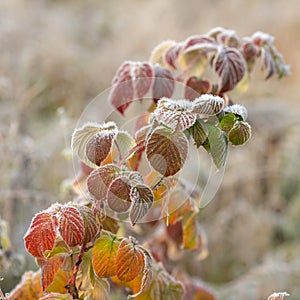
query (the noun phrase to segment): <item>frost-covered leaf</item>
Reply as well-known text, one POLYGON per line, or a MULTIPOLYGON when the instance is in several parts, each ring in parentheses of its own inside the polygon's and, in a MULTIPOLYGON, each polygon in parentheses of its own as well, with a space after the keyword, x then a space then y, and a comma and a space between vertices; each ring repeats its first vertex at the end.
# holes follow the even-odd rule
POLYGON ((214 60, 214 69, 217 73, 220 79, 219 88, 219 92, 222 93, 232 90, 243 77, 246 71, 246 64, 243 56, 237 49, 224 46, 225 47, 220 47, 218 52, 214 60))
POLYGON ((272 293, 268 298, 268 300, 283 300, 287 295, 287 297, 290 296, 287 292, 274 292, 276 293, 272 293))
POLYGON ((109 293, 110 289, 110 285, 107 279, 101 278, 96 277, 95 280, 94 284, 92 288, 87 290, 84 294, 85 297, 84 300, 110 300, 111 298, 109 293))
POLYGON ((165 53, 165 54, 164 58, 166 63, 174 69, 176 69, 177 68, 176 63, 177 60, 181 50, 182 50, 182 44, 178 43, 169 48, 165 53))
POLYGON ((55 292, 63 294, 66 292, 66 288, 65 287, 68 283, 71 277, 71 272, 62 270, 63 264, 61 267, 56 273, 52 282, 47 289, 47 292, 55 292))
POLYGON ((115 211, 120 213, 125 212, 130 208, 131 204, 130 192, 131 186, 127 177, 123 176, 118 176, 120 177, 115 178, 110 185, 107 194, 107 203, 110 208, 115 211))
POLYGON ((116 236, 107 232, 103 232, 101 237, 95 242, 92 253, 92 262, 93 268, 96 274, 100 277, 110 277, 116 275, 117 270, 116 265, 116 259, 118 248, 120 243, 116 236))
POLYGON ((187 99, 191 101, 195 100, 198 97, 203 94, 205 94, 209 93, 211 89, 211 85, 210 82, 205 80, 199 79, 195 76, 190 76, 186 82, 185 91, 185 99, 187 99))
POLYGON ((135 279, 138 279, 138 284, 134 284, 134 289, 133 287, 134 295, 130 295, 126 298, 132 298, 141 299, 142 294, 144 298, 144 293, 149 287, 152 281, 153 275, 153 267, 152 258, 148 251, 144 248, 140 246, 139 245, 139 249, 142 251, 143 255, 143 259, 144 263, 142 275, 135 279))
POLYGON ((164 56, 168 49, 169 49, 173 46, 176 45, 176 42, 172 40, 167 40, 162 42, 155 47, 152 52, 149 60, 153 65, 156 64, 160 64, 161 66, 165 66, 165 63, 164 56))
POLYGON ((134 67, 131 72, 132 73, 132 77, 134 81, 134 86, 136 94, 138 98, 138 99, 142 99, 144 96, 149 90, 151 86, 153 77, 154 77, 152 66, 148 63, 147 62, 144 62, 140 63, 136 63, 134 67))
POLYGON ((89 176, 87 180, 87 186, 90 193, 98 200, 102 200, 106 197, 107 191, 108 188, 112 181, 117 177, 120 170, 118 167, 112 164, 107 164, 93 171, 89 176))
POLYGON ((213 115, 217 114, 222 110, 224 105, 224 101, 221 97, 209 94, 204 94, 192 101, 193 107, 192 111, 197 114, 204 115, 213 115))
POLYGON ((209 151, 212 157, 214 163, 217 168, 218 169, 222 168, 225 164, 227 157, 228 143, 227 138, 223 132, 217 127, 213 125, 209 124, 207 124, 208 132, 208 140, 210 149, 209 151))
POLYGON ((82 243, 87 243, 93 241, 99 231, 99 225, 100 225, 96 217, 91 208, 90 208, 86 206, 79 206, 78 209, 81 215, 84 222, 84 231, 85 229, 84 237, 82 243))
POLYGON ((225 115, 220 122, 220 126, 223 131, 227 132, 231 130, 234 126, 237 121, 237 118, 235 114, 233 113, 229 113, 225 115))
POLYGON ((41 267, 41 277, 42 289, 45 291, 53 281, 56 274, 60 268, 64 260, 65 255, 63 254, 57 254, 59 255, 55 255, 50 258, 45 259, 41 267))
POLYGON ((132 280, 138 276, 142 272, 144 264, 144 257, 142 251, 132 242, 126 239, 121 241, 118 250, 116 260, 117 272, 117 276, 121 281, 128 282, 132 280))
POLYGON ((49 293, 38 299, 41 300, 66 300, 70 299, 70 294, 67 293, 63 294, 54 292, 50 292, 52 293, 49 293))
POLYGON ((202 119, 198 118, 192 127, 189 128, 189 132, 190 132, 194 140, 196 147, 198 148, 204 143, 208 136, 208 131, 205 123, 202 119))
POLYGON ((10 292, 8 300, 39 300, 43 295, 42 286, 41 288, 40 279, 40 273, 39 271, 35 272, 30 271, 23 274, 21 281, 11 292, 10 292))
POLYGON ((109 96, 109 99, 112 105, 122 114, 123 114, 133 100, 134 96, 134 89, 132 77, 131 72, 132 66, 132 62, 127 61, 122 64, 117 71, 113 79, 113 86, 109 96))
POLYGON ((246 122, 240 122, 234 126, 230 131, 228 136, 229 140, 232 144, 233 145, 238 146, 236 145, 241 145, 243 144, 250 139, 251 135, 251 126, 246 122))
POLYGON ((49 210, 47 211, 43 211, 35 215, 27 232, 24 238, 26 248, 29 253, 35 257, 43 257, 45 251, 53 248, 56 237, 56 230, 58 225, 58 221, 54 211, 49 210))
POLYGON ((81 127, 77 129, 75 129, 72 135, 71 147, 73 152, 78 155, 79 158, 88 166, 92 168, 96 168, 97 166, 88 159, 86 155, 86 147, 89 140, 97 133, 103 131, 107 131, 109 132, 118 130, 116 124, 112 122, 108 122, 103 124, 93 123, 94 122, 90 122, 85 124, 81 127))
POLYGON ((154 68, 155 77, 152 89, 152 95, 154 102, 156 102, 163 97, 165 97, 170 98, 173 94, 175 87, 175 81, 173 77, 171 72, 167 69, 164 68, 157 64, 156 64, 154 68))
POLYGON ((224 112, 231 113, 232 113, 241 117, 243 121, 246 121, 248 114, 247 110, 244 106, 237 104, 233 104, 235 105, 226 106, 228 107, 224 108, 224 112))
POLYGON ((132 203, 129 216, 130 218, 131 224, 134 225, 146 214, 152 205, 154 196, 152 190, 147 186, 143 184, 137 184, 131 188, 130 192, 130 196, 132 203))
POLYGON ((82 243, 84 236, 85 232, 84 223, 82 216, 77 208, 70 206, 66 206, 68 205, 62 207, 60 211, 59 224, 58 230, 62 238, 68 246, 73 247, 82 243))
MULTIPOLYGON (((133 148, 136 144, 134 139, 133 138, 128 132, 124 131, 119 131, 114 141, 117 152, 120 156, 122 158, 128 155, 129 150, 133 148)), ((130 158, 130 157, 131 156, 127 157, 130 158)))
POLYGON ((168 127, 173 131, 183 131, 191 126, 195 123, 196 119, 196 114, 192 112, 192 102, 185 100, 174 100, 166 98, 160 99, 154 112, 155 117, 158 122, 168 127))
POLYGON ((104 161, 110 152, 112 147, 113 141, 117 133, 118 132, 114 129, 112 130, 103 130, 98 132, 89 139, 86 145, 86 156, 90 162, 91 162, 97 166, 100 166, 101 162, 104 161))
POLYGON ((114 234, 116 234, 118 231, 120 227, 118 221, 114 219, 109 217, 110 216, 106 216, 103 222, 102 223, 103 230, 109 231, 110 232, 114 234))
POLYGON ((270 51, 270 48, 268 47, 263 47, 261 50, 262 63, 262 67, 265 71, 266 69, 266 75, 265 79, 269 79, 272 75, 276 73, 276 67, 274 59, 270 51))
POLYGON ((166 177, 171 176, 177 173, 182 167, 187 157, 188 151, 188 141, 185 135, 181 132, 177 132, 173 133, 171 130, 161 126, 158 126, 152 133, 146 144, 146 155, 149 162, 152 167, 161 174, 166 177))

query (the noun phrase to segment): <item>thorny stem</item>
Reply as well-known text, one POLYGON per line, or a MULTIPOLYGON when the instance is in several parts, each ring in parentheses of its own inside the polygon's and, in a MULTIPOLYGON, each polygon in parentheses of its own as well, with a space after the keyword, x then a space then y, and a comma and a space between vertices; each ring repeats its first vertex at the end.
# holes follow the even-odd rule
POLYGON ((72 276, 66 288, 68 291, 70 295, 70 300, 76 299, 80 299, 79 298, 78 290, 76 286, 76 282, 77 274, 79 270, 79 267, 82 261, 83 255, 86 249, 85 248, 86 244, 83 244, 81 247, 80 251, 78 256, 74 267, 72 276))

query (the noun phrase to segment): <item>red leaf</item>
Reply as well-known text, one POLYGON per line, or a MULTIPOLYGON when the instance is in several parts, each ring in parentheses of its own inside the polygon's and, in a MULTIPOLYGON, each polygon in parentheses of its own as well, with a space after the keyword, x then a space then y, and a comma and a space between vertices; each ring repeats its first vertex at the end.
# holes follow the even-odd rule
POLYGON ((171 73, 168 69, 163 68, 159 65, 157 64, 154 69, 155 73, 155 77, 154 82, 152 89, 153 95, 153 99, 155 103, 160 99, 164 97, 170 98, 173 94, 175 86, 175 82, 173 77, 171 73))
POLYGON ((105 160, 109 153, 110 153, 113 141, 117 133, 116 130, 105 130, 97 132, 94 136, 93 136, 89 139, 86 145, 86 155, 87 157, 90 161, 98 166, 100 166, 101 162, 105 160))
POLYGON ((35 215, 27 232, 24 238, 27 251, 35 257, 43 257, 44 251, 46 250, 50 250, 53 248, 56 237, 56 229, 58 225, 58 221, 56 216, 54 212, 48 211, 44 211, 35 215))
POLYGON ((115 211, 120 213, 125 212, 129 209, 131 205, 130 192, 131 187, 128 180, 125 176, 120 176, 113 180, 109 188, 107 195, 107 203, 110 208, 115 211))
POLYGON ((195 76, 192 76, 187 80, 185 88, 185 99, 192 101, 196 98, 203 94, 205 94, 209 93, 211 89, 211 85, 209 81, 199 79, 195 76))
POLYGON ((115 108, 123 115, 125 111, 132 101, 134 96, 134 92, 133 83, 131 75, 131 71, 132 63, 130 62, 124 62, 120 67, 116 73, 116 74, 113 80, 113 86, 109 97, 110 101, 115 108))
POLYGON ((176 61, 179 55, 181 50, 182 50, 182 45, 180 44, 175 44, 175 45, 169 48, 165 54, 164 58, 165 58, 166 63, 174 69, 176 69, 176 61))
POLYGON ((246 60, 249 60, 254 58, 258 55, 259 51, 259 48, 254 43, 249 41, 250 42, 247 42, 243 43, 242 48, 242 52, 246 60))
POLYGON ((58 228, 61 236, 68 246, 73 247, 82 243, 84 236, 85 232, 84 223, 83 219, 78 209, 74 207, 69 206, 65 206, 61 208, 60 215, 59 224, 59 228, 58 228))
POLYGON ((151 86, 152 81, 154 74, 153 75, 153 70, 150 64, 146 62, 142 62, 144 63, 136 63, 132 72, 133 73, 134 85, 136 93, 138 99, 142 99, 144 96, 149 90, 151 86))
POLYGON ((215 58, 214 63, 214 68, 220 78, 219 92, 222 93, 232 90, 243 77, 246 71, 246 66, 245 61, 241 53, 237 49, 224 46, 219 51, 215 58))
POLYGON ((45 260, 41 268, 41 281, 43 290, 45 291, 52 282, 53 282, 55 275, 58 271, 64 260, 64 255, 56 255, 52 257, 45 260))
POLYGON ((82 242, 83 243, 87 243, 93 241, 99 230, 100 225, 95 215, 92 210, 89 207, 85 206, 79 206, 78 209, 81 214, 82 217, 84 222, 84 227, 85 231, 84 238, 82 242))
POLYGON ((107 190, 112 181, 117 177, 120 170, 117 166, 111 164, 107 164, 93 171, 89 176, 87 180, 87 186, 89 191, 97 200, 101 200, 105 198, 107 193, 107 190))
POLYGON ((186 51, 191 51, 196 50, 196 49, 198 46, 203 47, 203 45, 211 44, 215 44, 215 42, 213 38, 206 36, 200 35, 198 36, 192 36, 188 38, 185 42, 184 49, 186 51), (193 47, 196 45, 197 45, 197 47, 193 47))
POLYGON ((265 69, 267 73, 265 79, 269 79, 272 75, 276 73, 276 66, 275 61, 270 51, 270 48, 268 47, 264 47, 260 50, 262 51, 261 53, 262 57, 263 69, 265 69))
POLYGON ((95 243, 92 254, 92 263, 95 273, 100 277, 110 277, 116 275, 117 270, 116 269, 116 258, 119 242, 116 236, 109 233, 102 234, 102 235, 95 243))
POLYGON ((139 184, 131 188, 130 195, 130 197, 132 202, 132 206, 130 210, 130 218, 132 225, 135 225, 137 221, 141 219, 148 211, 152 205, 154 197, 152 190, 147 186, 143 184, 139 184))
POLYGON ((116 258, 117 276, 121 281, 128 282, 132 280, 136 277, 142 272, 144 264, 143 254, 140 249, 126 239, 124 239, 119 245, 117 254, 116 258))
POLYGON ((188 151, 188 141, 184 133, 180 132, 173 132, 165 127, 159 126, 152 133, 150 137, 147 142, 146 149, 146 155, 152 167, 161 174, 166 177, 171 176, 177 173, 182 167, 187 157, 188 151))

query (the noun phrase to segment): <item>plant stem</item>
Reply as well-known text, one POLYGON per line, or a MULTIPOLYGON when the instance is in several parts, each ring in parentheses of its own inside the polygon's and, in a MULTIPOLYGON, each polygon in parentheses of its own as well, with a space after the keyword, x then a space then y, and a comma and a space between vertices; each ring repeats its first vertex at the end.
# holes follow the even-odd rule
POLYGON ((76 284, 76 280, 79 269, 79 267, 82 261, 83 255, 85 251, 85 248, 86 244, 83 244, 81 247, 80 251, 78 256, 74 267, 72 276, 67 286, 65 287, 67 288, 69 293, 70 293, 70 299, 79 299, 78 288, 77 290, 76 284))

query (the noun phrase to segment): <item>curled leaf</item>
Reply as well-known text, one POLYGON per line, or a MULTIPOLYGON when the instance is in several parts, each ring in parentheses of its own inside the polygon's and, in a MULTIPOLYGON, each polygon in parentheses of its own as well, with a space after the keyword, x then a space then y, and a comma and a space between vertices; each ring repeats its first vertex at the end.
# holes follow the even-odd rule
POLYGON ((129 215, 130 217, 131 224, 134 225, 146 214, 152 205, 154 196, 152 190, 147 186, 143 184, 137 184, 131 188, 130 194, 130 198, 132 202, 132 204, 129 215))
POLYGON ((224 101, 221 97, 209 94, 204 94, 197 98, 192 102, 193 106, 193 107, 192 111, 197 114, 204 115, 213 115, 217 114, 222 110, 224 105, 224 101))
POLYGON ((241 117, 243 121, 246 121, 248 114, 247 110, 244 106, 237 104, 233 104, 235 105, 226 106, 228 107, 224 108, 224 112, 231 113, 232 113, 241 117))
POLYGON ((251 135, 251 126, 246 122, 240 122, 234 126, 230 131, 228 137, 230 142, 235 146, 244 144, 244 143, 250 139, 251 135))

